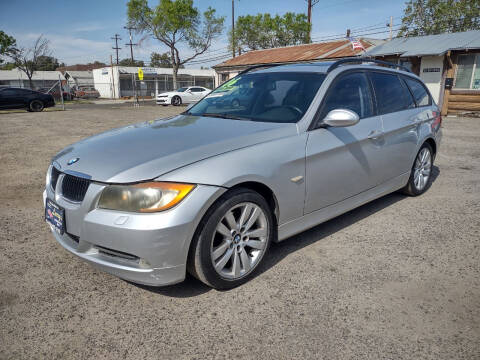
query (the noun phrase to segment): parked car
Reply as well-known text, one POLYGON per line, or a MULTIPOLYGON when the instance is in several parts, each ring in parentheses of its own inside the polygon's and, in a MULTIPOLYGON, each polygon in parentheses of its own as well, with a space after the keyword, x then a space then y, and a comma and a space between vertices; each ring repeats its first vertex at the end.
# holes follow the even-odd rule
POLYGON ((187 104, 194 103, 198 101, 211 92, 211 90, 204 87, 196 86, 189 87, 182 87, 176 90, 177 91, 165 92, 157 95, 156 103, 159 105, 163 105, 165 106, 170 105, 178 106, 182 104, 187 104))
POLYGON ((82 99, 99 98, 100 96, 99 92, 93 87, 89 86, 79 86, 75 92, 74 93, 74 97, 82 99))
POLYGON ((389 68, 373 65, 377 60, 345 59, 337 62, 265 66, 241 73, 233 81, 233 87, 253 86, 257 94, 241 107, 218 105, 217 94, 232 86, 232 82, 224 84, 185 112, 172 118, 132 125, 95 136, 69 146, 54 157, 48 170, 44 199, 47 220, 57 241, 69 251, 100 269, 133 282, 158 286, 181 282, 188 271, 207 285, 220 289, 238 286, 252 277, 266 256, 272 241, 280 241, 391 192, 401 190, 412 197, 423 194, 432 183, 433 165, 441 137, 441 115, 427 88, 417 76, 388 63, 389 68))
MULTIPOLYGON (((58 88, 58 87, 51 88, 47 87, 43 87, 43 88, 38 89, 39 92, 52 95, 54 98, 55 99, 60 99, 60 92, 58 88)), ((71 93, 62 89, 63 95, 63 99, 66 100, 70 100, 73 98, 72 97, 71 93)))
POLYGON ((2 87, 0 90, 0 109, 15 109, 24 108, 28 111, 32 111, 36 112, 41 111, 45 108, 55 106, 54 98, 50 95, 28 89, 8 87, 2 87))

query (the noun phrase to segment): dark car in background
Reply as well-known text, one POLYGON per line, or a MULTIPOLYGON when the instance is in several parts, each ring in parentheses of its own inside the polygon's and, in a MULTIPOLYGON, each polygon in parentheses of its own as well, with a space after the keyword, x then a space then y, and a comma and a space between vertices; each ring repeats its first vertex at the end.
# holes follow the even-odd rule
POLYGON ((53 96, 49 94, 46 94, 28 89, 8 87, 9 88, 0 88, 0 109, 17 109, 24 108, 28 111, 36 112, 41 111, 45 108, 55 106, 55 102, 53 96))

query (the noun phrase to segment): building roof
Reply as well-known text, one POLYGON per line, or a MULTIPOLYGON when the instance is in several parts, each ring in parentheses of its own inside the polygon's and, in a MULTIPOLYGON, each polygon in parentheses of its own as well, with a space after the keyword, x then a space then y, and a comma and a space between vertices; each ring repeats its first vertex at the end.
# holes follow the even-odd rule
POLYGON ((75 71, 67 70, 66 73, 68 73, 71 77, 78 78, 91 78, 93 81, 93 75, 92 71, 75 71))
POLYGON ((441 55, 450 50, 456 50, 475 49, 480 48, 480 30, 473 30, 471 31, 455 33, 446 33, 437 35, 419 36, 415 37, 397 38, 371 49, 367 51, 366 55, 375 56, 398 55, 405 57, 412 56, 437 55, 441 55))
MULTIPOLYGON (((299 45, 259 50, 254 50, 230 59, 213 67, 216 69, 226 67, 242 66, 251 65, 276 63, 291 62, 312 61, 326 59, 355 56, 364 51, 359 49, 353 50, 349 40, 342 40, 299 45)), ((359 39, 363 46, 367 49, 375 46, 375 41, 367 39, 359 39)))
MULTIPOLYGON (((178 75, 204 76, 214 76, 216 72, 212 69, 178 69, 178 75)), ((154 75, 152 74, 161 75, 172 75, 173 73, 172 68, 161 68, 145 67, 141 67, 145 75, 154 75)), ((133 67, 113 66, 114 70, 118 68, 119 74, 134 74, 138 72, 139 67, 133 67)), ((105 73, 109 71, 110 67, 105 67, 101 69, 96 69, 92 71, 97 73, 100 72, 105 73)))
MULTIPOLYGON (((18 69, 14 69, 12 70, 0 70, 0 80, 28 80, 28 78, 24 72, 18 69)), ((65 80, 65 79, 62 73, 58 71, 35 71, 32 77, 32 80, 58 80, 60 75, 61 80, 65 80)))

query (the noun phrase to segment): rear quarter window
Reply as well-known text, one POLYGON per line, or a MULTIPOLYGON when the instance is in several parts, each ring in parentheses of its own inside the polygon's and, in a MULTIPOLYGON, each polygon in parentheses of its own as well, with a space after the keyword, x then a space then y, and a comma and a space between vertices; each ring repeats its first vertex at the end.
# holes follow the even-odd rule
POLYGON ((374 90, 377 104, 378 114, 380 115, 404 110, 415 107, 415 104, 411 95, 398 76, 394 74, 379 72, 371 72, 370 76, 374 90))
POLYGON ((417 106, 427 106, 432 104, 431 98, 430 97, 428 93, 423 84, 419 81, 412 78, 407 77, 403 77, 413 96, 415 100, 417 106))

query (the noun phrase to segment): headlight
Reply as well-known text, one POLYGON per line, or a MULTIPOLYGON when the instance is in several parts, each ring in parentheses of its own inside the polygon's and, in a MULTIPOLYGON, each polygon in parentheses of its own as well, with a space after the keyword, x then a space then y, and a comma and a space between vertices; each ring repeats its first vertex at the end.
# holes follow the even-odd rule
POLYGON ((176 205, 194 189, 195 185, 179 183, 159 182, 149 182, 132 185, 109 185, 103 190, 98 203, 99 208, 132 212, 140 212, 145 213, 162 211, 170 208, 176 205))

